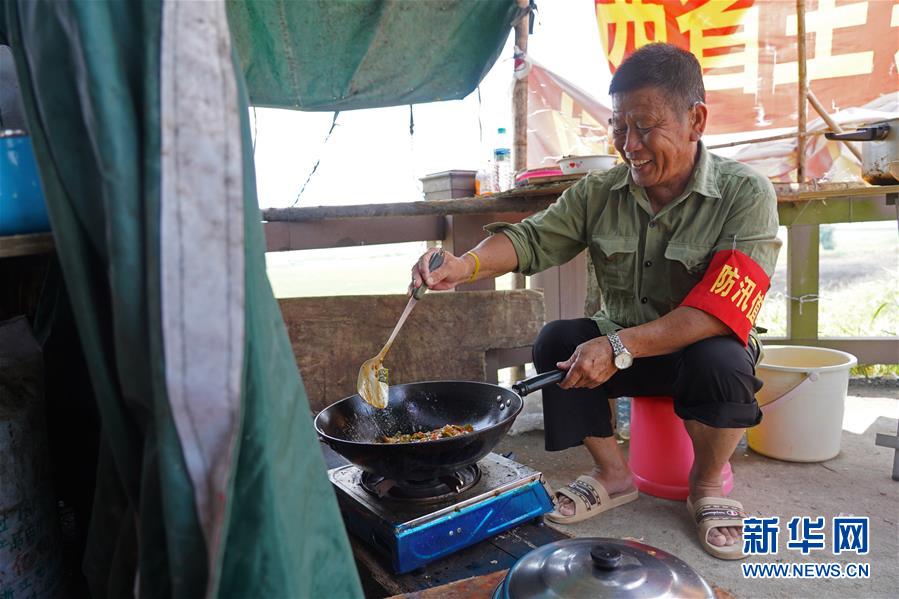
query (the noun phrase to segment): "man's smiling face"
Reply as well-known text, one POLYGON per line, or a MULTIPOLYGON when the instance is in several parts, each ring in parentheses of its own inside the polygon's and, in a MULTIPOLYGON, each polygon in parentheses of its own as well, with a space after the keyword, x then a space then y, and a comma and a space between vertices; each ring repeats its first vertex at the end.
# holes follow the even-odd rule
POLYGON ((682 191, 692 172, 698 143, 705 125, 706 108, 702 103, 696 103, 686 111, 678 108, 676 103, 662 90, 656 87, 645 87, 632 91, 612 94, 613 114, 610 120, 610 128, 616 149, 628 165, 634 181, 646 190, 651 199, 662 199, 682 191))

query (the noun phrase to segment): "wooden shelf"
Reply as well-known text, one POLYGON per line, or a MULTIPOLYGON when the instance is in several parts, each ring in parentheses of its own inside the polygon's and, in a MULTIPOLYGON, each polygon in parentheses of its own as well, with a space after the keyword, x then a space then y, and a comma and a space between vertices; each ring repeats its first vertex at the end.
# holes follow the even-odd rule
POLYGON ((806 186, 798 187, 794 185, 782 184, 775 184, 775 188, 779 202, 792 202, 816 200, 866 198, 899 194, 899 185, 879 186, 870 186, 858 184, 836 184, 816 189, 806 186))
POLYGON ((33 234, 6 236, 0 236, 0 258, 46 254, 52 252, 55 246, 52 233, 39 233, 33 234))

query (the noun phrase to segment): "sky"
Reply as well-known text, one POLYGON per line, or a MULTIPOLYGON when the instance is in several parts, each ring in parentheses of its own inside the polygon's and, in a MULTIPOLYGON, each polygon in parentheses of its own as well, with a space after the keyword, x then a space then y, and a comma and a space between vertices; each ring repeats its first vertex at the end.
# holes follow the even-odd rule
MULTIPOLYGON (((477 90, 462 100, 414 105, 414 135, 409 135, 409 106, 341 112, 332 136, 324 143, 334 114, 271 109, 251 109, 251 126, 255 131, 255 157, 260 208, 418 201, 423 199, 419 179, 426 174, 454 169, 476 170, 490 157, 497 127, 505 127, 511 132, 512 57, 514 36, 511 32, 504 51, 480 86, 480 101, 477 90), (310 178, 317 159, 320 165, 310 178)), ((610 75, 600 44, 592 0, 540 1, 534 33, 529 40, 529 54, 538 62, 605 102, 610 75)))

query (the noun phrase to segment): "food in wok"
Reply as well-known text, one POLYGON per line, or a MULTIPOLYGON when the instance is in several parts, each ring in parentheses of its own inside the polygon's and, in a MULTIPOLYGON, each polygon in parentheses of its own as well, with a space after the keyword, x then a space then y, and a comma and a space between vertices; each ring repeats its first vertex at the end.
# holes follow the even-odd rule
POLYGON ((443 427, 426 432, 421 431, 410 433, 397 433, 393 435, 380 437, 379 441, 383 443, 407 443, 429 441, 453 437, 473 432, 473 427, 471 424, 459 425, 448 424, 443 427))

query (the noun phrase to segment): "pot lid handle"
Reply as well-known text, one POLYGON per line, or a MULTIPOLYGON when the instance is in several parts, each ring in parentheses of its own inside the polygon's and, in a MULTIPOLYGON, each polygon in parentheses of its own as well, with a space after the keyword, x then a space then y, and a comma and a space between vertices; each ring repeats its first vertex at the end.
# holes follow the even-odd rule
POLYGON ((591 549, 590 554, 595 566, 604 570, 613 570, 619 566, 622 556, 619 550, 609 545, 601 544, 596 544, 591 549))

